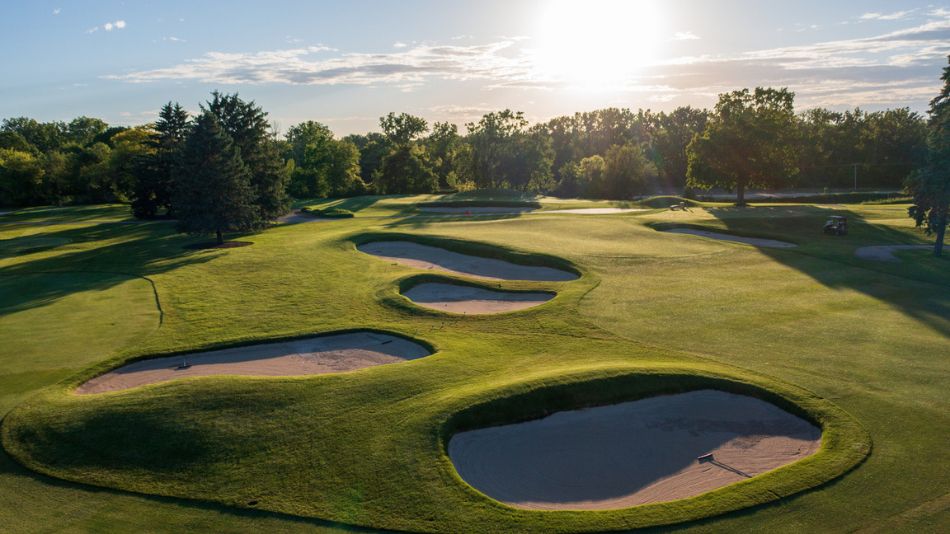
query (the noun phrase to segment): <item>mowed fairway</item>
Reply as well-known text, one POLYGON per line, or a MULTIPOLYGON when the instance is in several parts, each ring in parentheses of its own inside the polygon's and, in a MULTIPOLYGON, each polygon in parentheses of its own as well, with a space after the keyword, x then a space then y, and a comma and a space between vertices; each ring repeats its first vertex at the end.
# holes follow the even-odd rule
MULTIPOLYGON (((946 446, 950 421, 950 262, 919 250, 899 251, 902 263, 870 262, 854 256, 857 246, 922 243, 903 206, 767 205, 740 210, 717 205, 681 213, 659 210, 598 215, 561 213, 445 215, 411 212, 411 205, 433 197, 367 198, 343 201, 355 218, 281 226, 241 238, 255 244, 239 249, 199 251, 182 248, 197 239, 176 235, 167 223, 134 223, 121 206, 17 214, 0 217, 0 240, 44 237, 54 247, 0 255, 0 404, 5 448, 31 467, 72 483, 37 474, 0 455, 0 524, 8 531, 162 530, 201 529, 218 531, 346 529, 353 525, 415 531, 594 530, 676 522, 675 508, 619 512, 531 512, 504 507, 462 484, 444 453, 440 424, 470 406, 546 387, 633 375, 699 374, 751 382, 842 423, 839 446, 861 448, 866 430, 874 450, 856 469, 814 489, 825 470, 844 469, 848 459, 818 454, 795 470, 765 475, 685 504, 683 514, 753 505, 770 482, 790 495, 775 502, 682 525, 698 531, 941 531, 950 527, 950 450, 946 446), (70 391, 85 380, 137 357, 368 327, 430 343, 436 351, 426 358, 347 373, 307 377, 204 377, 155 384, 114 394, 75 396, 70 391), (492 282, 500 290, 555 292, 558 296, 541 306, 513 313, 466 317, 422 309, 400 294, 400 283, 423 272, 356 251, 356 244, 388 233, 467 241, 564 258, 583 273, 578 281, 492 282), (796 243, 796 248, 768 249, 657 230, 680 225, 796 243), (846 239, 821 235, 821 223, 831 214, 848 214, 853 230, 846 239)), ((568 207, 607 207, 606 203, 577 203, 568 207)))

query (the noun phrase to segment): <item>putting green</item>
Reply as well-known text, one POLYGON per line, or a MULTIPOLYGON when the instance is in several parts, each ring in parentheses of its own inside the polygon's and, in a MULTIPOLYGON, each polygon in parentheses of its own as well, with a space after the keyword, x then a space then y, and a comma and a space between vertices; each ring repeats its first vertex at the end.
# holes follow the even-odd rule
MULTIPOLYGON (((255 528, 310 529, 320 520, 409 531, 542 531, 617 530, 710 518, 692 525, 700 529, 837 530, 882 522, 897 528, 939 526, 944 485, 933 467, 946 459, 940 429, 946 424, 947 402, 937 381, 924 379, 947 372, 945 361, 931 357, 946 350, 946 300, 943 264, 926 261, 866 268, 852 256, 854 245, 914 239, 911 228, 888 223, 902 207, 854 208, 851 243, 812 235, 828 211, 807 206, 765 207, 739 211, 709 205, 686 214, 661 212, 625 217, 558 216, 422 222, 403 214, 406 199, 372 201, 379 218, 362 217, 355 198, 345 207, 357 213, 354 219, 273 228, 254 236, 254 248, 187 253, 170 228, 129 226, 121 244, 91 242, 88 254, 0 264, 11 275, 32 267, 125 268, 156 280, 166 312, 160 333, 110 356, 88 357, 96 363, 56 385, 39 380, 3 422, 3 445, 19 462, 42 473, 87 484, 211 503, 194 506, 175 500, 147 500, 148 507, 126 495, 87 492, 80 487, 47 487, 23 474, 0 482, 29 490, 6 493, 0 512, 20 507, 27 518, 43 518, 37 503, 86 498, 115 525, 147 527, 157 521, 222 530, 255 528), (547 413, 709 387, 760 396, 822 427, 822 449, 800 461, 697 497, 618 510, 541 512, 511 508, 477 491, 457 475, 445 448, 456 432, 543 417, 547 413), (408 363, 316 377, 225 377, 169 382, 103 395, 77 396, 71 390, 91 377, 140 357, 370 326, 432 343, 435 355, 408 363), (399 294, 410 270, 357 252, 355 243, 406 240, 523 264, 545 257, 543 265, 577 272, 575 281, 502 281, 500 290, 557 291, 554 301, 519 313, 462 318, 420 309, 399 294), (772 251, 667 235, 649 228, 648 224, 694 224, 737 235, 754 233, 800 244, 799 249, 772 251), (928 469, 885 451, 911 447, 934 461, 928 469), (834 484, 823 484, 853 469, 869 453, 869 434, 883 451, 834 484), (272 511, 310 519, 228 512, 231 507, 272 511), (726 514, 782 498, 782 505, 759 507, 754 514, 726 514)), ((73 509, 84 527, 97 524, 93 516, 73 509)), ((31 524, 9 515, 23 531, 31 524)))

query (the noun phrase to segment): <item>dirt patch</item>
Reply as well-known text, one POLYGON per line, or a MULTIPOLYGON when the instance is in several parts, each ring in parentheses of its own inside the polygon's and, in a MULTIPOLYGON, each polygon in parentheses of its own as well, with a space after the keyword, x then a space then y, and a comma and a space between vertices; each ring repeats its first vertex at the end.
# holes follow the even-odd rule
POLYGON ((549 210, 542 213, 556 213, 579 214, 588 214, 592 215, 607 214, 612 214, 632 212, 650 211, 649 209, 643 208, 626 208, 605 207, 601 208, 585 208, 565 209, 549 210))
POLYGON ((423 307, 454 313, 474 315, 502 313, 524 309, 539 305, 553 298, 554 294, 546 292, 522 292, 496 291, 477 287, 443 283, 422 283, 411 288, 403 293, 408 298, 423 307))
POLYGON ((573 273, 549 267, 514 264, 506 261, 457 253, 440 248, 406 241, 380 241, 360 245, 356 248, 362 252, 415 268, 429 270, 439 270, 478 278, 501 280, 553 281, 575 280, 578 276, 573 273))
POLYGON ((189 377, 218 375, 289 376, 336 373, 416 359, 429 355, 430 351, 421 345, 400 337, 374 332, 356 332, 352 333, 313 337, 283 342, 262 344, 137 361, 116 369, 85 382, 75 391, 80 394, 99 393, 126 389, 148 384, 189 377), (188 367, 181 367, 184 361, 188 367))
POLYGON ((712 239, 735 242, 759 247, 774 248, 793 248, 798 246, 796 244, 772 239, 748 237, 721 233, 689 228, 674 228, 661 231, 673 233, 686 234, 704 237, 712 239))
POLYGON ((519 508, 558 510, 618 509, 648 503, 669 501, 698 495, 765 472, 814 454, 820 446, 820 428, 771 404, 755 398, 712 390, 702 390, 580 410, 559 412, 537 420, 464 432, 452 436, 447 451, 462 479, 492 498, 519 508), (697 459, 711 453, 708 459, 697 459))
POLYGON ((934 245, 879 245, 877 246, 868 246, 860 247, 855 250, 855 256, 861 259, 865 260, 885 262, 900 262, 901 260, 893 254, 900 250, 917 250, 932 249, 934 245))
POLYGON ((245 241, 226 241, 222 243, 212 242, 206 242, 187 245, 184 248, 192 250, 221 249, 238 248, 248 246, 253 244, 253 242, 245 241))

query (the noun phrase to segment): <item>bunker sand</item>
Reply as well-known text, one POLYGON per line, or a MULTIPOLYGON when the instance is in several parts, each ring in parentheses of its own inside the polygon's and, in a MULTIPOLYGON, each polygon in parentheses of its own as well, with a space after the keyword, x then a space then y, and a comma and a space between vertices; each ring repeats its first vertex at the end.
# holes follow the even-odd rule
POLYGON ((373 332, 356 332, 315 337, 282 342, 262 344, 137 361, 121 367, 87 381, 75 391, 81 395, 128 389, 142 385, 190 377, 219 375, 288 376, 336 373, 416 359, 429 355, 430 351, 421 345, 399 337, 373 332), (189 367, 179 368, 184 361, 189 367))
POLYGON ((554 413, 539 420, 462 432, 452 437, 447 448, 450 457, 462 479, 488 496, 518 508, 556 510, 583 510, 616 509, 649 503, 669 501, 698 495, 785 465, 813 454, 820 447, 821 429, 760 399, 713 390, 701 390, 680 394, 659 396, 615 405, 554 413), (711 460, 698 461, 698 457, 712 453, 711 460))
POLYGON ((541 292, 521 292, 495 291, 476 287, 442 283, 424 283, 413 287, 403 293, 407 297, 421 306, 447 312, 473 315, 501 313, 520 310, 540 305, 554 297, 553 293, 541 292))
POLYGON ((772 248, 793 248, 798 246, 796 244, 772 239, 747 237, 708 231, 688 228, 671 228, 673 229, 661 230, 666 232, 693 235, 719 240, 735 242, 759 247, 772 248))
POLYGON ((439 270, 477 278, 499 280, 554 281, 565 281, 577 279, 575 274, 550 267, 522 265, 500 260, 468 255, 449 251, 441 248, 404 241, 380 241, 360 245, 356 248, 362 252, 408 266, 426 270, 439 270))

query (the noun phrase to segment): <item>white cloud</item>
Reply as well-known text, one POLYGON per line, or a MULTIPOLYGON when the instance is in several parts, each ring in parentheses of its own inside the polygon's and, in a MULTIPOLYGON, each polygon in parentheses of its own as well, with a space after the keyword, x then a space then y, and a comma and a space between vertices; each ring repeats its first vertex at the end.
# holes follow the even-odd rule
POLYGON ((408 47, 408 44, 407 44, 403 42, 395 42, 393 45, 393 47, 399 49, 408 47))
POLYGON ((899 11, 890 13, 870 12, 862 14, 859 18, 862 20, 881 20, 888 21, 904 19, 915 11, 915 9, 899 11))
MULTIPOLYGON (((798 105, 866 105, 878 103, 913 104, 922 107, 930 93, 937 93, 939 70, 950 53, 950 11, 916 26, 869 37, 819 42, 803 45, 756 50, 734 54, 677 57, 642 68, 636 76, 606 89, 646 102, 678 101, 712 103, 717 93, 739 88, 763 85, 787 86, 798 94, 798 105)), ((532 42, 506 38, 492 42, 480 44, 411 44, 381 53, 349 53, 323 46, 304 47, 245 53, 211 52, 169 67, 111 75, 106 78, 133 83, 197 81, 212 84, 354 85, 371 87, 386 86, 394 90, 411 91, 436 80, 477 82, 483 90, 559 91, 572 88, 569 83, 552 79, 537 70, 532 42)), ((466 120, 484 114, 484 106, 443 107, 429 110, 445 118, 466 120)))
POLYGON ((674 40, 697 40, 701 38, 691 31, 682 31, 674 33, 674 40))
POLYGON ((113 22, 106 22, 100 26, 96 26, 85 31, 88 35, 96 32, 100 29, 110 32, 115 29, 120 30, 126 28, 126 22, 120 19, 113 22))
POLYGON ((52 15, 56 16, 60 14, 62 10, 60 9, 62 8, 56 8, 52 10, 52 15))
POLYGON ((163 41, 170 42, 182 43, 187 42, 185 39, 183 39, 173 36, 167 36, 162 38, 163 41))

